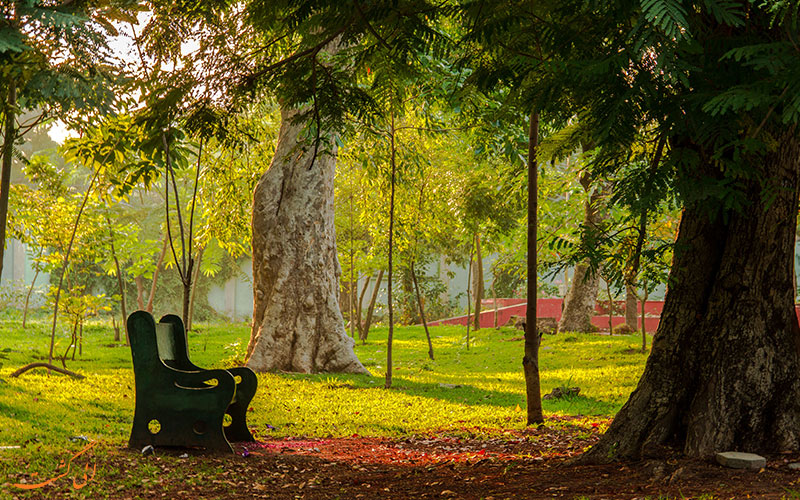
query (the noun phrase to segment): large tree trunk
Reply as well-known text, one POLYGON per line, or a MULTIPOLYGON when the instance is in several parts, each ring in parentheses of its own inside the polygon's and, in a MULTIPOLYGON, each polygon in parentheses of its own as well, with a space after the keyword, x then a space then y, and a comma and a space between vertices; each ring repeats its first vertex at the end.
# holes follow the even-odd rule
MULTIPOLYGON (((599 287, 599 273, 596 269, 593 273, 587 261, 576 265, 571 285, 565 298, 563 311, 558 327, 559 332, 569 331, 582 332, 587 332, 595 330, 590 321, 594 315, 596 299, 599 287)), ((584 225, 586 231, 595 231, 602 217, 599 208, 601 197, 600 189, 596 189, 591 195, 585 206, 584 225)), ((585 189, 589 190, 589 181, 581 179, 585 189)))
MULTIPOLYGON (((751 162, 763 181, 747 180, 744 195, 749 201, 743 213, 717 211, 713 218, 708 206, 688 205, 682 216, 664 309, 643 376, 635 390, 599 443, 584 455, 584 461, 599 462, 658 454, 663 445, 674 446, 693 456, 706 456, 718 451, 735 450, 765 453, 800 449, 800 330, 793 303, 792 276, 800 165, 800 141, 789 134, 776 138, 779 149, 751 162), (775 196, 762 201, 762 193, 775 196)), ((702 175, 714 175, 710 165, 702 175)))
POLYGON ((291 122, 298 112, 282 110, 282 119, 277 148, 271 165, 258 182, 254 194, 252 223, 254 306, 252 333, 248 348, 248 366, 257 371, 328 372, 368 373, 353 352, 354 342, 346 333, 338 301, 338 278, 341 272, 336 253, 334 222, 333 187, 336 153, 321 149, 315 159, 313 144, 298 143, 298 136, 305 125, 291 122))

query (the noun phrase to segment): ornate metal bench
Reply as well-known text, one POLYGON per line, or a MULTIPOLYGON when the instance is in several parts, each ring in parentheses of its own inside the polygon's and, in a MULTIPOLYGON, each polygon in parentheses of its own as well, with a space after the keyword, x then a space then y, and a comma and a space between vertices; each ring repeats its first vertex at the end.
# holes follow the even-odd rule
POLYGON ((194 365, 188 358, 186 334, 181 318, 174 315, 164 316, 157 325, 152 316, 143 310, 130 315, 127 321, 133 361, 136 388, 135 411, 129 447, 139 449, 148 445, 163 446, 203 447, 212 451, 232 451, 229 441, 254 441, 247 426, 246 415, 249 403, 256 392, 257 378, 250 368, 243 367, 221 370, 205 370, 194 365), (229 425, 225 425, 225 415, 230 417, 229 425))

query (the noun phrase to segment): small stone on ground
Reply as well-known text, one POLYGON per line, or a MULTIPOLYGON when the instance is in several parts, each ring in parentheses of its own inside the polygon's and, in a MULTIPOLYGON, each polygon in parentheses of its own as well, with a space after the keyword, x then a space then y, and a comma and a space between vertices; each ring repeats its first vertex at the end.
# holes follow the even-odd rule
POLYGON ((788 468, 794 470, 800 470, 800 462, 793 462, 795 463, 790 463, 788 464, 788 468))
POLYGON ((724 466, 732 468, 749 469, 759 469, 766 466, 766 459, 763 457, 755 454, 729 451, 731 452, 721 452, 716 454, 716 459, 718 463, 724 466))

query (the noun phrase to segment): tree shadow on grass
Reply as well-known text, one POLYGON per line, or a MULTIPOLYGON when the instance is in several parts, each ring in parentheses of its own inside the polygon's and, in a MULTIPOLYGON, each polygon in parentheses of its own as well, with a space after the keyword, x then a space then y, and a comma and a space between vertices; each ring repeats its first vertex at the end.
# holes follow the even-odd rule
MULTIPOLYGON (((411 396, 430 398, 458 404, 503 408, 525 407, 525 397, 522 393, 486 389, 467 384, 430 382, 421 382, 394 376, 391 391, 399 391, 411 396)), ((542 401, 545 411, 566 413, 576 415, 593 415, 610 416, 617 412, 621 405, 584 395, 542 401)), ((383 390, 384 378, 375 376, 351 375, 299 375, 295 374, 290 377, 303 378, 332 388, 337 386, 354 390, 383 390)))

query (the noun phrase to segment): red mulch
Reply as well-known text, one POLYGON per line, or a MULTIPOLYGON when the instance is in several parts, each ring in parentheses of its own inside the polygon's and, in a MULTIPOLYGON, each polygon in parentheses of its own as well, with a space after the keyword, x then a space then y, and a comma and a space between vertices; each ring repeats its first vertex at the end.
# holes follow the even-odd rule
MULTIPOLYGON (((598 466, 571 465, 570 459, 595 442, 607 422, 591 424, 578 419, 563 418, 563 425, 504 432, 501 437, 483 438, 479 429, 465 429, 459 434, 420 436, 401 440, 359 437, 320 439, 268 439, 246 445, 236 444, 237 456, 191 454, 181 458, 182 451, 156 451, 155 457, 119 450, 99 457, 95 477, 82 492, 88 497, 122 498, 219 499, 261 498, 268 499, 451 499, 586 498, 597 499, 692 498, 711 493, 718 499, 761 498, 800 498, 800 472, 787 468, 788 463, 800 461, 800 454, 770 456, 765 470, 731 470, 707 460, 691 460, 678 457, 598 466), (149 480, 132 480, 127 471, 138 468, 135 478, 148 477, 141 469, 152 470, 149 480)), ((29 492, 6 487, 0 492, 26 498, 66 498, 78 493, 67 479, 29 492)))

